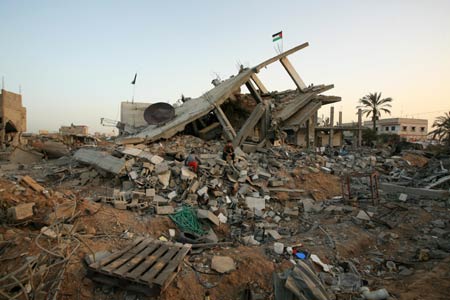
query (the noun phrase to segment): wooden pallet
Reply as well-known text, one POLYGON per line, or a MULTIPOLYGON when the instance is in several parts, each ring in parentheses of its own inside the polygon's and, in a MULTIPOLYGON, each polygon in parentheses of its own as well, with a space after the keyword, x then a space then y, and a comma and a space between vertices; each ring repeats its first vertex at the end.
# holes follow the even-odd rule
POLYGON ((181 268, 181 263, 186 255, 191 250, 191 245, 185 245, 159 241, 159 240, 139 238, 135 242, 124 249, 114 253, 88 266, 88 276, 95 281, 134 291, 142 292, 148 295, 159 295, 171 282, 175 277, 181 268))

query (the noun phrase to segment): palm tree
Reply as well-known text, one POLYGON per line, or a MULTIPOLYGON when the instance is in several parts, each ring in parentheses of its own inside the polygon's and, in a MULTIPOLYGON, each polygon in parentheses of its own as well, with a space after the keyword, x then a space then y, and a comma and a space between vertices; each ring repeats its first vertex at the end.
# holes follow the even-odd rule
POLYGON ((441 141, 445 140, 447 144, 450 145, 450 112, 447 112, 442 116, 437 117, 432 126, 432 127, 437 129, 435 129, 428 134, 433 135, 434 140, 437 136, 440 142, 441 141))
POLYGON ((359 100, 361 105, 357 107, 362 109, 362 113, 367 117, 371 115, 372 120, 373 124, 373 130, 376 131, 376 122, 381 115, 381 111, 389 114, 391 113, 389 109, 391 106, 389 103, 393 101, 393 99, 389 97, 387 98, 381 99, 381 93, 370 93, 359 100))

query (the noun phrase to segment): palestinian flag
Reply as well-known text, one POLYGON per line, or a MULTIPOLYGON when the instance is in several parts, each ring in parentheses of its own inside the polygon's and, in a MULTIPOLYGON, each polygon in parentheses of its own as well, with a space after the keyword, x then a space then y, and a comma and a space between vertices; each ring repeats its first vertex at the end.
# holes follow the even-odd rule
POLYGON ((273 41, 274 42, 278 40, 282 39, 282 31, 281 31, 277 33, 272 35, 273 41))

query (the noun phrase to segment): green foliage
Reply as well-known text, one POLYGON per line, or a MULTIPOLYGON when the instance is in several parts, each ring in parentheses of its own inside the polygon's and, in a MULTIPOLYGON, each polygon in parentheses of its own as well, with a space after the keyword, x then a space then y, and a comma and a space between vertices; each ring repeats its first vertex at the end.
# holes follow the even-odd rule
POLYGON ((366 128, 362 130, 362 143, 367 146, 371 146, 373 142, 375 142, 377 138, 377 134, 376 131, 373 130, 368 128, 366 128))
POLYGON ((401 140, 399 135, 395 134, 381 133, 383 134, 379 134, 377 138, 378 143, 387 144, 391 145, 398 144, 401 140))
POLYGON ((432 137, 434 139, 438 138, 437 139, 442 142, 443 141, 449 145, 450 145, 450 112, 447 112, 442 116, 437 117, 432 126, 435 129, 429 133, 432 137))
POLYGON ((381 115, 381 111, 389 114, 392 112, 387 108, 391 108, 390 102, 394 101, 391 97, 381 99, 381 93, 374 92, 376 93, 370 93, 359 100, 360 104, 361 105, 357 107, 362 109, 362 113, 367 117, 371 116, 373 124, 373 131, 377 130, 376 129, 376 122, 381 115))

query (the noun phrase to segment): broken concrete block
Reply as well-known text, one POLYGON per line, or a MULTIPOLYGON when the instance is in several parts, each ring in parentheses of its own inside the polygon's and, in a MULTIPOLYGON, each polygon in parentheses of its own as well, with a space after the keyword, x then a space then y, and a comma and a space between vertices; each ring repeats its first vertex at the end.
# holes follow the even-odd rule
POLYGON ((356 217, 357 218, 363 220, 370 221, 372 216, 373 216, 373 213, 369 212, 366 213, 366 212, 362 210, 361 209, 356 217))
POLYGON ((45 227, 42 227, 40 232, 44 235, 51 238, 56 239, 58 237, 57 233, 53 230, 47 227, 48 226, 43 226, 45 227))
POLYGON ((218 217, 221 223, 225 224, 225 222, 226 224, 228 219, 223 213, 219 213, 218 217))
POLYGON ((138 175, 136 171, 132 171, 128 173, 129 177, 133 180, 136 180, 138 177, 138 175))
POLYGON ((165 172, 169 171, 169 167, 167 163, 164 162, 164 163, 157 164, 155 168, 155 173, 158 175, 163 173, 167 173, 165 172))
POLYGON ((203 187, 197 191, 197 193, 199 196, 203 196, 204 194, 208 192, 208 188, 209 187, 205 186, 203 187))
POLYGON ((298 216, 299 214, 298 208, 293 208, 285 207, 283 212, 285 215, 294 216, 298 216))
POLYGON ((153 198, 153 202, 156 203, 160 204, 161 203, 168 203, 168 199, 165 198, 159 195, 155 195, 153 198))
POLYGON ((211 268, 216 271, 220 273, 227 273, 236 269, 236 267, 234 261, 231 257, 225 256, 214 256, 212 259, 211 268))
POLYGON ((219 218, 210 211, 208 210, 202 209, 198 209, 197 212, 197 217, 201 219, 205 219, 205 218, 209 220, 214 224, 217 226, 221 223, 220 222, 219 218))
POLYGON ((175 191, 171 191, 173 192, 170 192, 167 196, 169 199, 170 200, 174 199, 177 195, 177 192, 175 191))
POLYGON ((151 197, 151 198, 155 197, 156 193, 155 195, 156 192, 155 189, 151 188, 153 189, 146 189, 146 197, 151 197))
POLYGON ((158 174, 158 179, 161 184, 162 184, 164 189, 167 188, 170 182, 171 171, 167 171, 164 173, 158 174))
POLYGON ((245 236, 241 238, 242 242, 246 245, 252 245, 256 246, 260 245, 260 241, 259 243, 258 241, 254 239, 253 235, 248 235, 250 236, 245 236))
POLYGON ((113 203, 114 207, 118 209, 125 210, 127 209, 127 205, 128 203, 126 201, 116 200, 113 203))
POLYGON ((401 193, 399 196, 399 200, 403 202, 405 202, 407 200, 408 196, 407 194, 401 193))
POLYGON ((123 172, 124 168, 125 170, 126 161, 113 156, 105 152, 98 151, 90 149, 82 148, 74 153, 73 157, 78 161, 91 165, 95 166, 103 170, 117 175, 123 172))
POLYGON ((144 168, 150 171, 151 172, 154 170, 155 166, 153 164, 146 162, 143 163, 143 168, 144 168))
POLYGON ((20 221, 28 218, 33 216, 33 206, 36 204, 33 202, 29 203, 26 203, 22 204, 12 207, 8 208, 7 212, 7 216, 11 219, 15 221, 20 221))
POLYGON ((157 155, 155 155, 151 157, 150 162, 154 164, 155 165, 157 165, 163 162, 164 160, 163 158, 157 155))
POLYGON ((253 210, 254 209, 262 211, 265 207, 265 202, 264 198, 248 197, 246 197, 245 200, 247 205, 249 209, 253 210))
POLYGON ((174 213, 174 208, 171 206, 157 206, 156 209, 156 213, 159 215, 165 215, 174 213))
POLYGON ((258 177, 263 179, 267 179, 266 180, 271 178, 271 174, 267 172, 262 171, 258 171, 257 174, 258 177))
POLYGON ((282 237, 276 230, 270 229, 268 230, 265 231, 265 232, 270 235, 273 239, 278 240, 282 238, 282 237))
POLYGON ((284 181, 280 180, 272 180, 270 181, 269 182, 269 186, 273 187, 277 187, 282 186, 284 185, 284 181))
POLYGON ((183 166, 181 169, 181 179, 184 180, 192 180, 198 176, 188 168, 189 167, 183 166))

